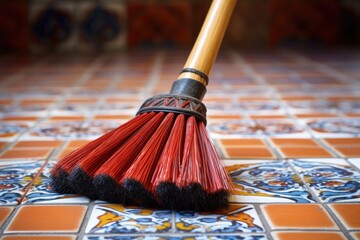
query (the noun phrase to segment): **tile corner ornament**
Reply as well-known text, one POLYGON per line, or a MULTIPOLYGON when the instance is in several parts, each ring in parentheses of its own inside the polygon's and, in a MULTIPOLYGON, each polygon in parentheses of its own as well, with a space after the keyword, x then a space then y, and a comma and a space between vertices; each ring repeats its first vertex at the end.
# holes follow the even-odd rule
POLYGON ((171 210, 159 210, 125 207, 123 205, 113 204, 103 204, 101 205, 96 205, 92 213, 86 229, 86 233, 125 233, 129 234, 132 233, 165 233, 170 231, 172 226, 171 219, 171 210))

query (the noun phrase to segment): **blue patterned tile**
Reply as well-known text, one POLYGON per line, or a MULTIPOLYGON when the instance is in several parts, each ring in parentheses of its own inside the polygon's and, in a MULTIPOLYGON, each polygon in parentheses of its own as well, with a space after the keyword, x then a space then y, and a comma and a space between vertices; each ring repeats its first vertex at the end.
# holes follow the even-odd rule
POLYGON ((56 162, 48 162, 44 167, 41 172, 37 177, 28 191, 25 196, 22 203, 87 203, 90 201, 88 198, 77 195, 69 194, 62 194, 55 192, 51 189, 50 182, 50 171, 56 162))
POLYGON ((215 213, 184 211, 176 212, 176 228, 177 232, 184 233, 238 233, 245 232, 243 233, 256 232, 263 232, 264 230, 259 218, 253 206, 249 205, 231 204, 229 208, 225 210, 215 212, 215 213))
POLYGON ((225 162, 227 170, 228 170, 233 181, 235 190, 231 200, 235 202, 286 202, 305 203, 314 202, 314 200, 309 192, 308 192, 299 178, 291 169, 289 165, 286 161, 278 161, 242 160, 238 161, 234 160, 227 160, 225 162))
POLYGON ((86 229, 86 233, 128 233, 126 234, 135 233, 165 233, 171 231, 171 210, 157 210, 137 208, 137 207, 132 208, 117 204, 102 204, 100 205, 96 205, 92 213, 86 229))
POLYGON ((0 163, 0 205, 17 205, 25 193, 25 191, 28 186, 33 180, 38 172, 41 168, 45 161, 34 161, 26 162, 4 162, 0 163))
POLYGON ((348 202, 346 201, 356 202, 360 202, 360 172, 355 168, 342 159, 303 159, 299 160, 291 160, 296 169, 306 182, 316 194, 319 199, 323 202, 348 202))
POLYGON ((135 239, 142 240, 265 240, 267 239, 265 235, 259 234, 255 234, 257 235, 214 235, 208 236, 210 235, 186 236, 177 235, 169 236, 165 235, 159 236, 87 236, 83 239, 86 240, 131 240, 135 239))

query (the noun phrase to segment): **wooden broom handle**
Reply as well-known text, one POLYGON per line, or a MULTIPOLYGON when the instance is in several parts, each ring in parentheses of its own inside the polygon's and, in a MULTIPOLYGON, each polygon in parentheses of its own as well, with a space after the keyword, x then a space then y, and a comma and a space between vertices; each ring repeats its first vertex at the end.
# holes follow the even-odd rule
POLYGON ((236 3, 236 0, 213 0, 203 25, 195 43, 189 56, 184 66, 184 69, 194 69, 201 72, 205 74, 205 76, 202 76, 195 71, 191 72, 186 71, 181 73, 177 79, 188 78, 199 81, 206 87, 207 83, 205 77, 209 75, 215 60, 223 38, 225 32, 229 21, 236 3))

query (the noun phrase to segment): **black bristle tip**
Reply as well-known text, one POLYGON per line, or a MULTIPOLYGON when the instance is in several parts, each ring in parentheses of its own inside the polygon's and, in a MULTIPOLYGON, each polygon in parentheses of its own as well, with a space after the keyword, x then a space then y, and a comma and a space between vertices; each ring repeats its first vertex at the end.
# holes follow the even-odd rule
POLYGON ((127 192, 129 197, 138 205, 142 207, 151 208, 159 208, 161 207, 157 200, 154 197, 140 182, 133 179, 126 179, 123 185, 127 192))
POLYGON ((66 194, 71 194, 75 193, 74 189, 73 189, 68 181, 67 177, 70 175, 65 171, 61 169, 56 169, 57 173, 50 176, 50 185, 52 189, 53 190, 59 193, 66 194))
POLYGON ((164 182, 160 183, 156 189, 156 193, 158 196, 162 205, 166 208, 174 210, 197 211, 215 211, 220 209, 224 209, 228 208, 229 204, 228 197, 229 199, 229 191, 223 190, 212 193, 206 193, 200 184, 192 184, 186 187, 182 188, 177 187, 174 183, 164 182))
POLYGON ((76 193, 87 196, 91 199, 97 199, 98 197, 94 188, 93 183, 93 179, 83 170, 79 167, 76 167, 70 174, 68 177, 68 182, 69 182, 76 193))
POLYGON ((221 190, 216 192, 207 194, 206 199, 207 205, 207 209, 205 209, 203 210, 210 211, 214 211, 220 209, 225 209, 229 207, 229 198, 230 192, 226 190, 221 190))
POLYGON ((179 198, 180 194, 180 190, 176 185, 176 184, 169 182, 163 182, 158 185, 156 189, 156 193, 159 199, 159 200, 164 207, 169 209, 176 210, 180 203, 180 199, 179 198))
POLYGON ((101 200, 107 201, 112 203, 116 203, 128 205, 133 205, 133 201, 126 195, 128 195, 125 189, 117 182, 111 177, 107 175, 99 175, 94 178, 93 183, 94 188, 97 193, 98 198, 101 200))

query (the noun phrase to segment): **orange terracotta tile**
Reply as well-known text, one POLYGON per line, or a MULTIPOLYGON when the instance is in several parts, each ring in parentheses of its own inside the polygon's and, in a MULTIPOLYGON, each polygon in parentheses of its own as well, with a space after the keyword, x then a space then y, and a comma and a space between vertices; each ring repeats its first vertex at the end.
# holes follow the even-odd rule
POLYGON ((356 145, 360 146, 360 138, 328 138, 323 140, 325 141, 331 145, 341 146, 344 145, 352 145, 356 146, 356 145))
POLYGON ((337 217, 338 217, 348 230, 360 229, 360 204, 331 204, 330 206, 331 208, 335 213, 337 217))
POLYGON ((282 119, 289 118, 285 115, 250 115, 249 117, 252 119, 282 119))
POLYGON ((239 96, 238 101, 242 102, 257 101, 268 101, 272 99, 271 97, 263 96, 265 97, 255 96, 257 97, 253 97, 247 96, 249 97, 240 97, 239 96))
POLYGON ((96 98, 69 98, 64 101, 67 103, 96 103, 98 99, 96 98))
POLYGON ((124 102, 137 102, 139 101, 139 97, 110 97, 112 98, 108 98, 104 101, 111 103, 124 102))
POLYGON ((219 115, 213 114, 210 115, 211 114, 207 115, 208 119, 241 119, 243 118, 239 115, 231 115, 223 114, 219 115))
POLYGON ((360 97, 356 96, 333 96, 331 97, 327 97, 326 99, 330 101, 360 101, 360 97))
POLYGON ((4 222, 10 214, 12 212, 13 208, 11 207, 0 207, 0 228, 4 222))
POLYGON ((15 102, 11 99, 0 99, 0 105, 10 105, 14 103, 15 102))
POLYGON ((335 223, 331 218, 326 211, 321 205, 315 204, 267 204, 261 206, 264 214, 272 230, 273 229, 339 229, 335 223))
POLYGON ((265 146, 264 142, 260 139, 221 139, 217 141, 224 146, 265 146))
POLYGON ((316 98, 312 96, 285 96, 281 97, 282 100, 287 101, 302 101, 315 100, 316 98))
POLYGON ((302 232, 298 231, 300 232, 272 232, 272 237, 273 235, 274 240, 345 240, 346 238, 342 233, 338 232, 302 232))
POLYGON ((342 156, 349 157, 360 157, 360 146, 352 146, 348 147, 344 146, 344 147, 342 146, 340 147, 334 147, 342 156))
POLYGON ((221 103, 231 102, 231 97, 215 97, 205 96, 203 101, 206 103, 207 102, 223 102, 221 103))
POLYGON ((360 240, 360 232, 352 232, 351 235, 354 239, 355 240, 360 240))
POLYGON ((101 120, 110 120, 127 119, 131 119, 135 116, 133 115, 128 114, 130 115, 117 114, 119 115, 96 115, 95 114, 94 119, 101 120))
POLYGON ((47 105, 51 104, 55 102, 55 99, 25 99, 19 102, 21 103, 19 104, 24 105, 34 105, 43 104, 47 105))
POLYGON ((12 150, 5 151, 5 152, 1 154, 0 159, 46 159, 50 154, 52 150, 50 149, 33 149, 29 150, 21 149, 22 150, 16 149, 10 149, 12 150))
POLYGON ((275 145, 286 146, 318 146, 318 145, 314 140, 310 139, 296 139, 278 138, 272 138, 271 140, 275 145))
POLYGON ((74 236, 68 235, 7 235, 6 237, 6 235, 2 237, 1 240, 75 240, 77 236, 73 235, 74 236))
POLYGON ((301 118, 325 118, 338 117, 338 115, 337 114, 323 113, 304 113, 302 114, 295 114, 296 117, 301 118))
POLYGON ((72 140, 68 142, 66 146, 68 148, 78 148, 90 142, 90 140, 72 140))
POLYGON ((60 147, 63 142, 61 141, 19 141, 12 147, 13 149, 16 148, 56 148, 60 147))
POLYGON ((34 116, 4 116, 2 119, 2 120, 7 121, 35 121, 40 117, 34 116))
POLYGON ((360 113, 346 113, 345 116, 350 117, 357 117, 355 118, 360 117, 360 113))
POLYGON ((289 158, 298 158, 317 157, 322 158, 329 157, 333 157, 333 155, 323 148, 319 147, 279 147, 280 151, 283 153, 284 157, 289 158))
POLYGON ((53 116, 49 118, 49 120, 56 121, 80 121, 85 120, 85 116, 53 116))
POLYGON ((264 147, 225 147, 224 149, 224 153, 227 158, 263 158, 270 159, 274 158, 274 156, 270 150, 268 148, 264 147))
POLYGON ((64 157, 71 152, 77 149, 78 148, 66 148, 62 150, 58 153, 56 158, 59 159, 63 158, 64 157))
POLYGON ((86 206, 72 205, 42 205, 34 206, 28 205, 30 206, 22 206, 18 211, 16 215, 9 225, 5 231, 6 233, 17 232, 78 232, 84 217, 86 210, 86 206))
POLYGON ((4 148, 5 148, 5 146, 9 143, 7 142, 0 142, 0 150, 4 148))

